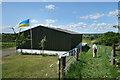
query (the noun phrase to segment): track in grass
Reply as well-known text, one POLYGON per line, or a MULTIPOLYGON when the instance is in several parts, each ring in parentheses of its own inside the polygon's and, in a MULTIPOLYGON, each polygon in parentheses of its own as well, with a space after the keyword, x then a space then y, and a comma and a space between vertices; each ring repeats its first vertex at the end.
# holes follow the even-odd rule
POLYGON ((67 73, 66 78, 114 78, 118 77, 119 73, 118 74, 118 70, 115 66, 111 66, 109 60, 109 59, 105 53, 104 54, 103 46, 101 47, 102 46, 98 46, 98 48, 97 57, 95 58, 92 57, 92 49, 90 49, 86 54, 85 52, 81 53, 79 57, 79 61, 74 64, 71 65, 69 71, 67 73))

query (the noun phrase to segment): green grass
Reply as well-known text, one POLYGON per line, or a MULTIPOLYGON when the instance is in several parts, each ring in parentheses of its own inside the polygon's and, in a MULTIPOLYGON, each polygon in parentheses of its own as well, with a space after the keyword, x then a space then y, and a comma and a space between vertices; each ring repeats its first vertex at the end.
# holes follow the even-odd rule
POLYGON ((104 48, 106 47, 107 49, 111 49, 111 47, 101 46, 99 45, 98 47, 97 58, 93 58, 92 55, 92 49, 90 49, 86 54, 85 52, 81 53, 79 57, 79 61, 74 64, 71 65, 66 75, 66 78, 114 78, 118 77, 119 73, 118 72, 118 68, 114 67, 116 66, 111 66, 109 61, 109 57, 104 53, 104 48))
POLYGON ((16 54, 11 54, 4 57, 3 56, 2 67, 2 77, 5 78, 57 78, 57 66, 58 56, 48 56, 44 57, 40 55, 22 55, 19 53, 14 53, 16 54), (51 68, 50 66, 51 64, 51 68))
POLYGON ((3 50, 4 49, 15 47, 15 42, 0 42, 0 48, 1 46, 3 50))

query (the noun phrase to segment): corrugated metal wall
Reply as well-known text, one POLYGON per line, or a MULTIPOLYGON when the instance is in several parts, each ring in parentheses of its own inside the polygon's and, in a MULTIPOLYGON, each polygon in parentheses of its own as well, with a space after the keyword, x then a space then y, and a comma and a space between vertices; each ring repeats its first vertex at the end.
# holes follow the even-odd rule
MULTIPOLYGON (((45 43, 45 50, 54 50, 63 51, 67 51, 73 48, 79 44, 82 40, 82 35, 75 35, 71 34, 73 35, 67 33, 55 30, 50 28, 39 26, 40 27, 36 27, 32 29, 32 35, 33 49, 39 49, 39 45, 38 44, 44 37, 45 36, 46 36, 46 40, 47 40, 45 43)), ((27 41, 22 48, 26 49, 30 49, 31 48, 30 45, 31 47, 30 41, 27 41)), ((25 36, 29 35, 30 34, 29 30, 25 31, 24 32, 25 36)))
POLYGON ((72 43, 71 47, 72 49, 76 47, 78 44, 82 42, 82 34, 75 34, 70 36, 72 37, 71 40, 72 38, 71 45, 72 43))

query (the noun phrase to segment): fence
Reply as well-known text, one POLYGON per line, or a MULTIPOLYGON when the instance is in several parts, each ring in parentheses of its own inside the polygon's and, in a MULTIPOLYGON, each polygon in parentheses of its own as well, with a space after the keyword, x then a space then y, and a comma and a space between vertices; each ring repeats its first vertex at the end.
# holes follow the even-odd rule
POLYGON ((116 64, 115 59, 116 56, 120 56, 120 55, 116 54, 117 50, 118 51, 120 52, 120 49, 116 49, 116 46, 120 46, 118 45, 113 44, 112 46, 111 59, 111 65, 115 65, 116 64))
POLYGON ((78 57, 80 52, 82 51, 82 47, 80 46, 79 48, 75 48, 66 53, 63 54, 59 56, 58 63, 59 61, 58 66, 58 76, 59 80, 62 79, 66 78, 65 77, 65 75, 70 65, 76 61, 78 61, 78 57))

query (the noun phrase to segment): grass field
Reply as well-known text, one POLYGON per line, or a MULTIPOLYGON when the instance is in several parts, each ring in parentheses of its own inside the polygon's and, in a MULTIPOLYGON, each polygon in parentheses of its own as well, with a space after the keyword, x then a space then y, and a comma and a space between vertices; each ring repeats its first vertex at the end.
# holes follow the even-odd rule
POLYGON ((7 56, 3 57, 2 66, 2 77, 5 78, 57 78, 57 66, 58 56, 48 56, 44 57, 40 55, 22 55, 19 53, 14 53, 16 54, 11 54, 7 56))
MULTIPOLYGON (((109 46, 104 46, 98 45, 98 47, 97 58, 93 58, 92 55, 92 48, 88 49, 90 50, 86 53, 85 52, 81 53, 79 57, 79 61, 74 64, 71 65, 67 73, 66 78, 114 78, 118 77, 120 73, 118 73, 118 68, 114 66, 111 66, 109 61, 110 59, 106 53, 105 55, 105 48, 107 48, 107 51, 108 53, 112 51, 110 50, 113 49, 109 46)), ((90 47, 93 47, 91 45, 90 45, 90 47)))
POLYGON ((0 42, 0 47, 2 47, 2 49, 7 49, 8 48, 15 47, 15 42, 0 42))

